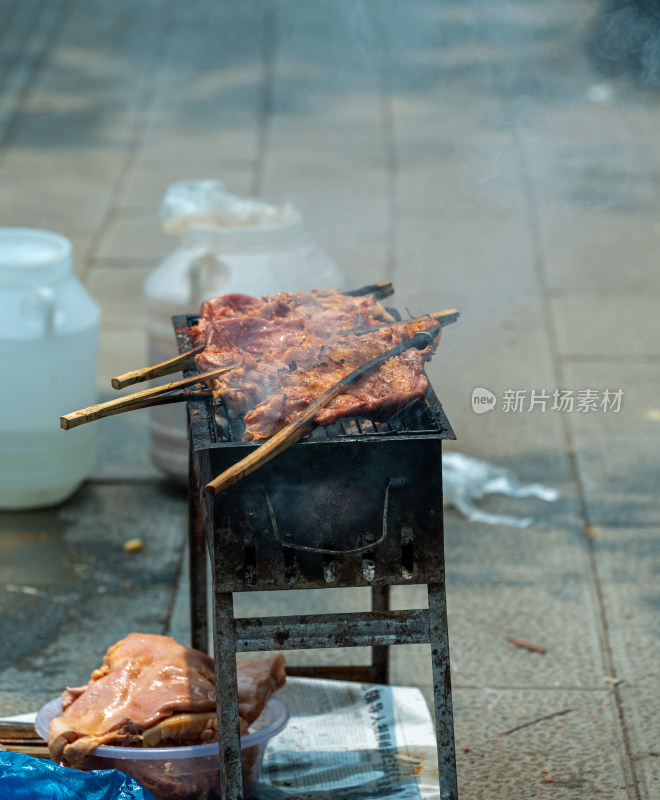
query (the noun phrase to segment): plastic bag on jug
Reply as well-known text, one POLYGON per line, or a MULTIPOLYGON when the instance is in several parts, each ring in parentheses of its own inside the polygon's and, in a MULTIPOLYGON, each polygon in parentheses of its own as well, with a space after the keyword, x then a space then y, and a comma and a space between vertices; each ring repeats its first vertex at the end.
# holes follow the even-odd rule
POLYGON ((478 508, 473 502, 491 494, 501 494, 516 498, 533 496, 548 502, 556 501, 559 496, 558 490, 537 483, 525 485, 521 485, 512 471, 454 452, 442 454, 443 476, 443 496, 445 505, 456 507, 469 521, 480 522, 496 525, 507 525, 520 528, 528 527, 534 521, 532 517, 517 517, 488 513, 478 508))
POLYGON ((86 772, 60 766, 46 759, 37 758, 20 753, 0 751, 0 780, 5 798, 10 796, 14 800, 78 800, 83 797, 87 800, 155 800, 152 794, 141 786, 135 779, 115 770, 92 771, 86 772))
POLYGON ((218 180, 184 180, 171 184, 168 188, 161 202, 160 215, 164 231, 168 233, 178 233, 192 224, 198 224, 225 227, 262 226, 277 225, 296 221, 299 215, 289 203, 279 207, 272 206, 256 199, 239 197, 229 193, 222 182, 218 180))

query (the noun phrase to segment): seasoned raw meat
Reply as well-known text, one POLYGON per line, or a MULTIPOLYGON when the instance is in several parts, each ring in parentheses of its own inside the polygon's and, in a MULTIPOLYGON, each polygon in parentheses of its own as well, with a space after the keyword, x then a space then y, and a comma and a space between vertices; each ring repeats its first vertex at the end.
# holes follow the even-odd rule
MULTIPOLYGON (((217 731, 215 682, 213 660, 207 655, 179 644, 173 639, 164 636, 133 633, 107 650, 102 667, 94 671, 87 686, 66 690, 63 696, 63 714, 51 721, 49 732, 49 749, 54 760, 73 766, 83 760, 99 745, 144 746, 167 745, 169 739, 178 744, 190 744, 213 739, 217 731)), ((244 728, 257 717, 272 694, 285 683, 284 657, 280 654, 254 665, 249 661, 238 662, 239 678, 239 706, 244 728)))
MULTIPOLYGON (((201 373, 233 362, 238 366, 213 380, 213 395, 231 410, 245 417, 245 440, 265 440, 290 422, 324 392, 354 370, 379 354, 434 324, 432 319, 394 323, 391 317, 375 298, 348 296, 333 290, 315 290, 308 292, 284 293, 256 298, 239 294, 221 295, 202 303, 199 325, 190 330, 195 344, 206 343, 205 351, 194 359, 201 373), (359 334, 364 328, 378 328, 372 332, 359 334)), ((384 420, 425 395, 428 385, 423 370, 424 362, 430 359, 437 344, 437 336, 434 344, 423 351, 410 350, 384 363, 317 413, 314 422, 319 425, 330 425, 342 416, 355 415, 384 420)))
POLYGON ((320 344, 318 337, 310 335, 302 319, 270 320, 258 317, 237 317, 217 321, 207 328, 207 347, 195 360, 199 371, 208 371, 229 362, 237 363, 238 367, 216 378, 213 383, 214 396, 226 403, 229 408, 239 413, 243 413, 279 388, 279 373, 311 364, 315 360, 320 344))
MULTIPOLYGON (((410 338, 416 333, 432 326, 432 320, 398 323, 361 336, 352 335, 322 345, 314 361, 292 371, 279 371, 279 387, 244 416, 246 426, 244 438, 248 440, 262 440, 268 438, 293 420, 317 398, 347 375, 379 354, 410 338)), ((362 416, 374 419, 386 419, 425 395, 429 383, 423 371, 424 363, 431 358, 438 341, 438 336, 432 344, 420 351, 413 348, 384 362, 317 412, 314 418, 315 424, 328 426, 342 416, 362 416)))
POLYGON ((392 317, 373 296, 348 296, 336 290, 313 290, 305 292, 288 293, 284 292, 259 298, 241 294, 220 295, 202 302, 198 325, 190 329, 190 333, 195 345, 203 343, 205 330, 213 321, 240 316, 253 316, 271 320, 295 318, 305 320, 308 331, 327 337, 340 330, 371 325, 378 322, 392 321, 392 317))

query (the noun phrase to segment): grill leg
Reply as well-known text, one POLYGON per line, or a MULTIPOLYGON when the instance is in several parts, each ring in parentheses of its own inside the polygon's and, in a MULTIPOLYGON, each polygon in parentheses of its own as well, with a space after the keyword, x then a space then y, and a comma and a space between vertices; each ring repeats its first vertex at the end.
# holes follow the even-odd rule
MULTIPOLYGON (((385 645, 372 646, 371 682, 381 684, 389 684, 389 646, 385 645)), ((390 611, 390 588, 388 584, 381 586, 372 586, 371 594, 372 600, 372 608, 373 612, 390 611)))
POLYGON ((452 704, 446 599, 443 584, 428 585, 429 613, 429 631, 432 655, 432 662, 434 686, 435 716, 439 772, 439 780, 441 800, 458 800, 458 794, 453 722, 453 708, 452 704))
POLYGON ((218 717, 218 737, 223 800, 243 800, 243 791, 236 663, 236 644, 233 609, 233 598, 231 593, 216 592, 214 594, 214 643, 216 690, 218 717))
POLYGON ((204 526, 191 448, 189 463, 188 503, 189 507, 188 536, 189 558, 189 582, 191 625, 191 644, 192 648, 208 653, 208 637, 207 590, 207 561, 204 526))

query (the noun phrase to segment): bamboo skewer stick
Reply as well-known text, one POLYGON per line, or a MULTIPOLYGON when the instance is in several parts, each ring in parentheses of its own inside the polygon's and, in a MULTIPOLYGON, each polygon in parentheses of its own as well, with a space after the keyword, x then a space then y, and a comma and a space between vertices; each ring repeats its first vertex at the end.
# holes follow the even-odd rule
POLYGON ((427 330, 418 332, 409 339, 382 353, 350 373, 320 396, 296 419, 247 456, 205 485, 205 490, 210 494, 216 495, 271 460, 298 441, 316 426, 313 421, 317 411, 327 405, 338 395, 383 362, 411 348, 424 349, 433 341, 439 332, 439 326, 435 325, 427 330))
POLYGON ((38 742, 34 740, 17 740, 8 742, 0 741, 0 751, 4 751, 20 753, 39 758, 50 759, 50 752, 47 743, 42 740, 38 742))
POLYGON ((2 721, 0 724, 0 751, 18 752, 43 758, 50 758, 47 742, 41 738, 35 729, 33 723, 12 721, 2 721))
POLYGON ((44 741, 36 731, 33 722, 13 721, 0 721, 0 743, 5 743, 10 740, 33 741, 42 742, 44 741))
MULTIPOLYGON (((457 321, 460 316, 460 313, 458 309, 449 309, 443 311, 435 312, 429 315, 431 317, 437 321, 439 321, 442 327, 457 321)), ((420 320, 424 318, 423 316, 416 319, 420 320)))
POLYGON ((161 395, 166 395, 162 399, 167 401, 169 393, 186 387, 205 382, 226 372, 236 367, 237 363, 231 363, 217 369, 156 387, 145 390, 110 401, 94 405, 60 417, 60 426, 66 430, 101 418, 154 404, 154 400, 161 399, 161 395))
POLYGON ((194 366, 194 356, 200 353, 205 349, 205 345, 201 345, 184 353, 155 365, 136 369, 115 377, 111 381, 112 386, 117 390, 136 383, 171 374, 190 367, 194 366))
POLYGON ((349 334, 356 335, 363 335, 367 333, 373 332, 387 326, 395 326, 399 324, 408 324, 417 323, 432 319, 437 321, 443 327, 457 321, 461 313, 456 309, 449 309, 409 319, 405 319, 392 322, 387 322, 377 325, 349 329, 341 332, 341 336, 349 334))
POLYGON ((372 294, 378 299, 383 299, 390 296, 395 292, 391 280, 368 285, 357 289, 344 291, 343 294, 349 296, 364 296, 372 294))

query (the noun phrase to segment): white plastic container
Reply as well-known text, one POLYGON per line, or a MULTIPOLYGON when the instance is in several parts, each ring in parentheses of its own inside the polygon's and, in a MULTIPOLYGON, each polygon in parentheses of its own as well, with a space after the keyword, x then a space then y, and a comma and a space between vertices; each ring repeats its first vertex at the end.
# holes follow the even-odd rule
MULTIPOLYGON (((333 261, 308 235, 300 213, 289 206, 277 208, 249 199, 236 198, 226 193, 218 181, 188 181, 173 185, 165 196, 161 211, 165 229, 179 234, 179 244, 146 280, 144 287, 149 364, 158 363, 177 354, 171 318, 177 314, 198 314, 202 300, 220 294, 238 292, 256 296, 284 291, 297 291, 315 288, 345 288, 346 277, 333 261)), ((185 407, 180 403, 152 408, 150 419, 150 449, 152 460, 164 472, 178 481, 186 481, 188 471, 188 454, 185 407)))
POLYGON ((0 403, 0 509, 36 508, 54 505, 70 496, 93 469, 95 458, 95 432, 91 424, 67 432, 59 428, 60 415, 95 403, 100 311, 97 305, 73 273, 72 247, 69 240, 57 234, 28 228, 0 228, 0 368, 4 382, 0 403))
MULTIPOLYGON (((159 800, 188 800, 192 797, 221 797, 219 749, 216 741, 208 744, 187 746, 154 748, 107 746, 98 746, 78 768, 82 770, 95 770, 116 769, 135 778, 159 800)), ((285 728, 290 717, 286 705, 272 697, 260 716, 250 728, 249 733, 241 737, 241 755, 243 771, 243 787, 246 800, 255 794, 261 771, 264 755, 270 740, 285 728)), ((40 736, 47 741, 50 721, 62 713, 61 698, 57 697, 43 706, 38 713, 35 722, 35 729, 40 736)))

